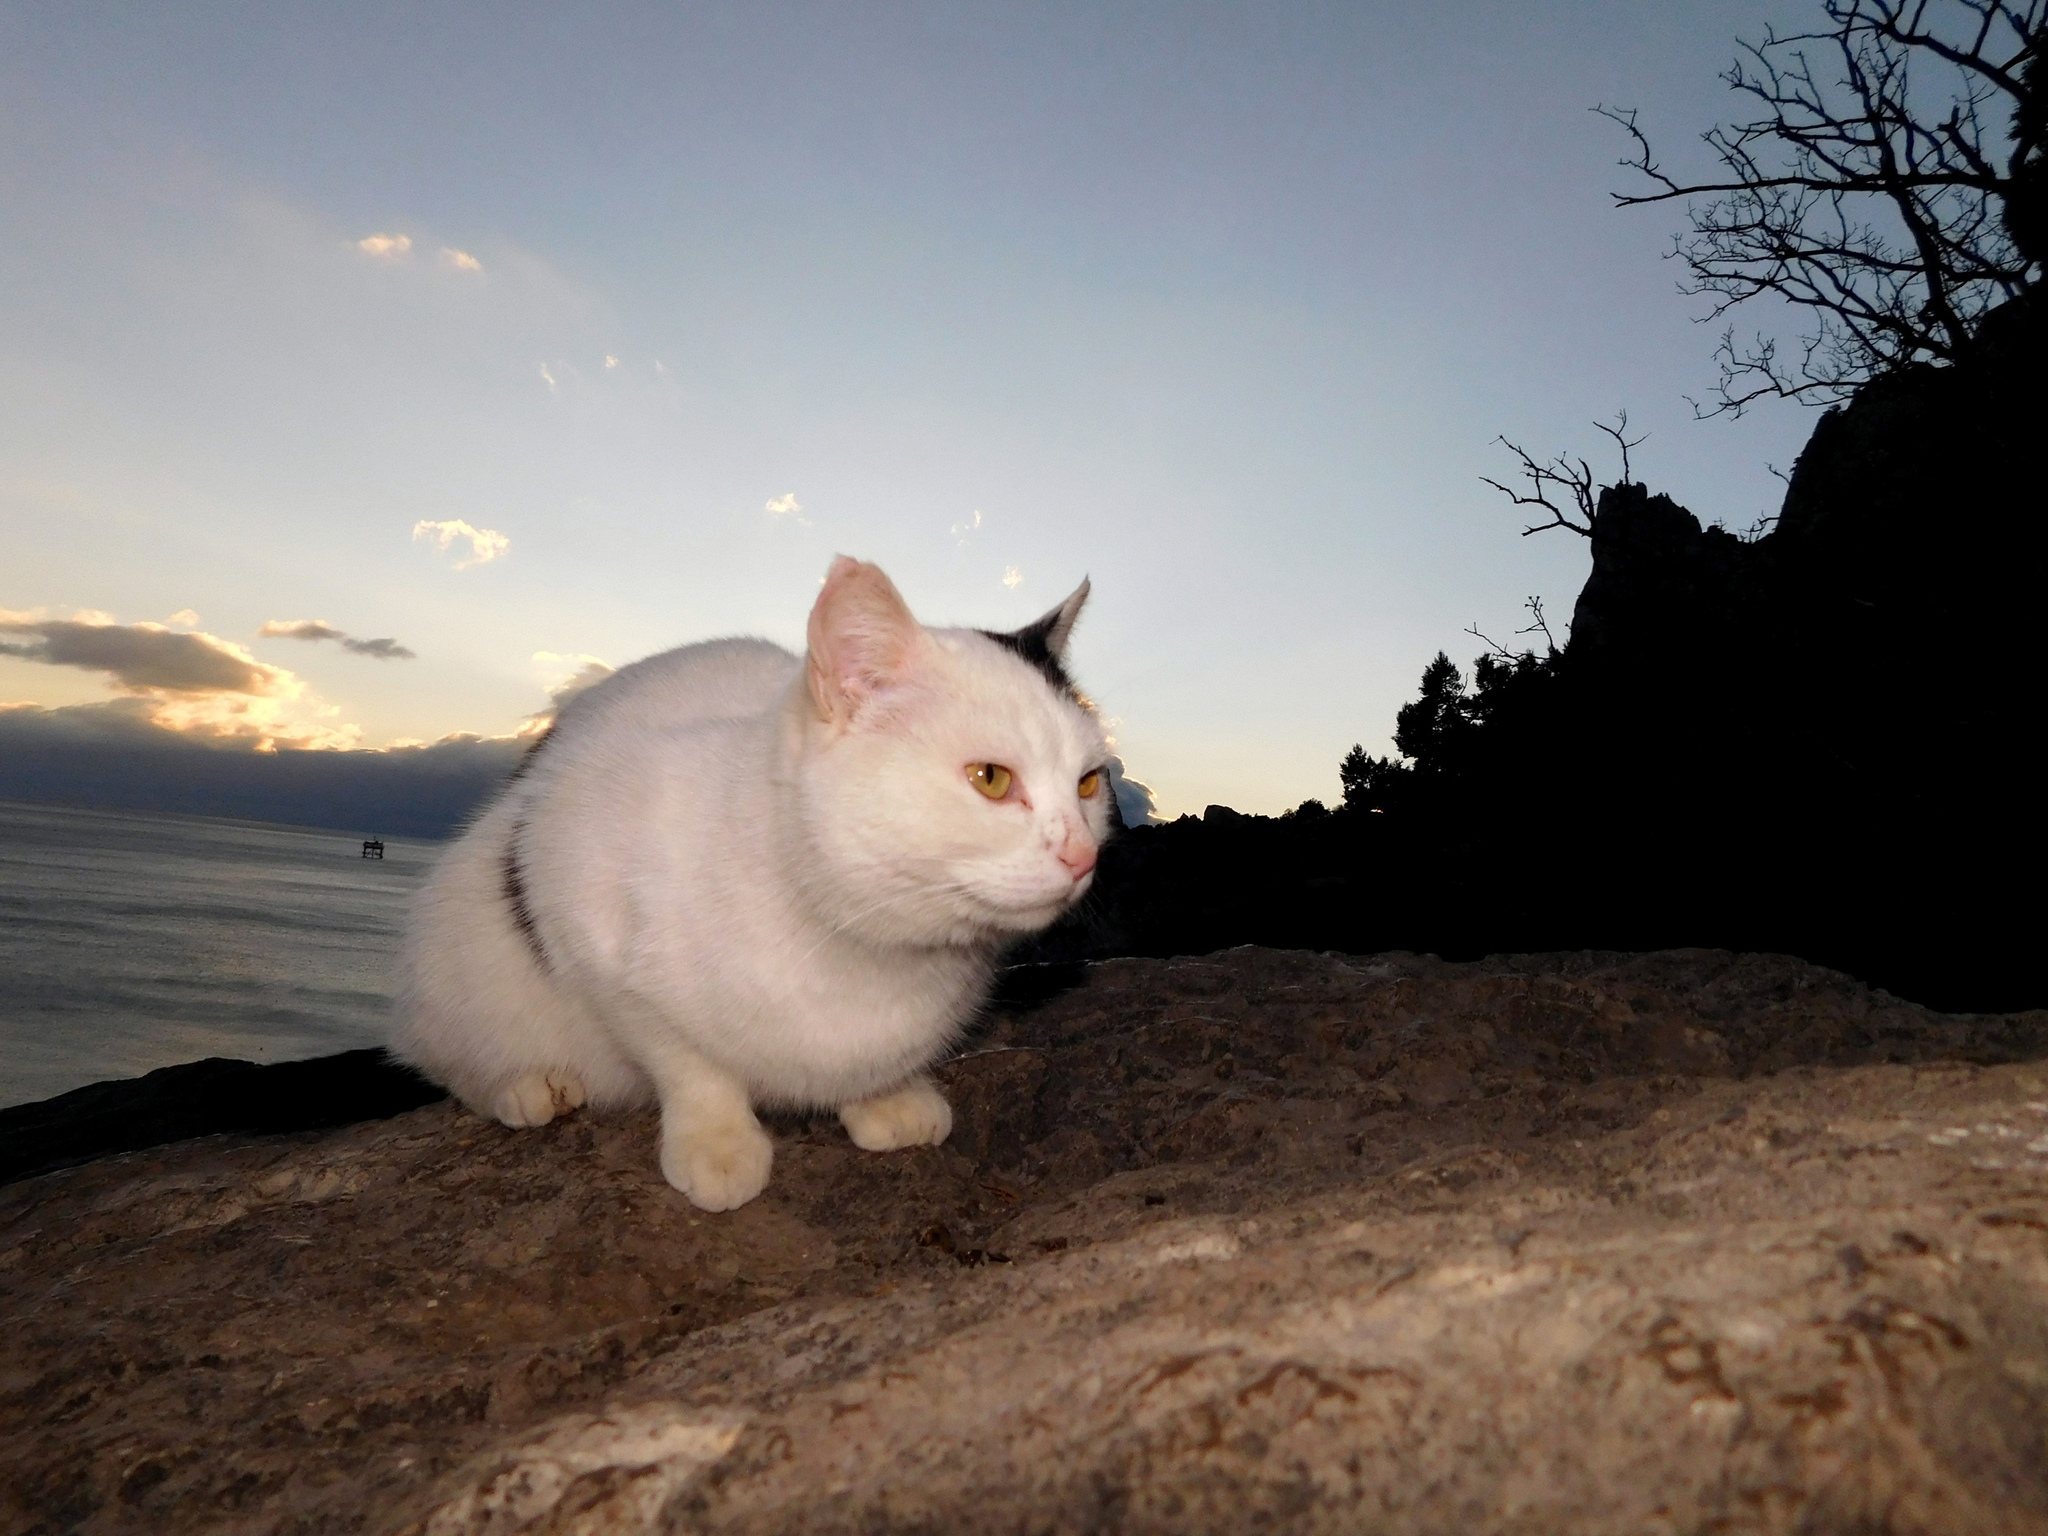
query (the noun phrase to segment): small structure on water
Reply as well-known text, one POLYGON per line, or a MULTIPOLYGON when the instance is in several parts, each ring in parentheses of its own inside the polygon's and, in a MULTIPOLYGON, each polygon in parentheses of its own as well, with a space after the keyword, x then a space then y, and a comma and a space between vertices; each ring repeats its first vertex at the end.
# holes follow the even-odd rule
POLYGON ((384 843, 376 838, 363 841, 361 858, 382 860, 384 856, 384 843))

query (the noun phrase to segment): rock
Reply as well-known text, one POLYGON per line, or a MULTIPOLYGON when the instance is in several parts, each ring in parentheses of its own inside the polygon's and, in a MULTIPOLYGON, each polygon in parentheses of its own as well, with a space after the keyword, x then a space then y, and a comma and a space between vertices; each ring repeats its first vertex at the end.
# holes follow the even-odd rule
POLYGON ((1472 964, 1241 950, 1201 959, 1112 961, 1021 984, 943 1074, 957 1114, 947 1147, 861 1154, 830 1119, 782 1121, 769 1192, 735 1214, 705 1216, 659 1180, 651 1115, 512 1132, 441 1104, 338 1132, 187 1142, 38 1177, 0 1190, 0 1302, 10 1323, 0 1387, 0 1529, 21 1531, 489 1533, 681 1531, 2048 1531, 2048 1067, 2048 1015, 1938 1016, 1799 961, 1703 951, 1503 957, 1472 964))
POLYGON ((1677 650, 1714 644, 1726 649, 1732 627, 1755 623, 1774 548, 1767 542, 1747 542, 1721 527, 1703 526, 1695 515, 1663 494, 1652 495, 1644 484, 1626 482, 1601 488, 1590 525, 1591 570, 1574 606, 1569 635, 1577 656, 1613 649, 1668 656, 1677 650))
POLYGON ((91 1084, 39 1102, 0 1109, 0 1183, 106 1156, 194 1137, 234 1132, 265 1134, 330 1127, 393 1116, 446 1097, 443 1090, 372 1047, 305 1061, 261 1065, 237 1059, 215 1058, 157 1069, 138 1078, 91 1084))

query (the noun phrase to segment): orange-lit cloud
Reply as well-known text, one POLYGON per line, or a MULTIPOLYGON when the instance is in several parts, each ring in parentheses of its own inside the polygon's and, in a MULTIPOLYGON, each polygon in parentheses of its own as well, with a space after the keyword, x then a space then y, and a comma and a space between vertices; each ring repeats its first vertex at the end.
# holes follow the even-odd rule
POLYGON ((292 674, 258 661, 238 644, 201 632, 176 631, 154 623, 116 624, 97 614, 62 620, 0 610, 0 636, 21 636, 13 640, 0 638, 0 652, 20 659, 107 673, 114 685, 128 691, 152 690, 199 693, 230 692, 254 696, 274 696, 286 688, 292 674))
POLYGON ((547 695, 560 705, 617 672, 613 665, 579 651, 534 651, 532 658, 541 670, 541 686, 547 689, 547 695))
POLYGON ((534 653, 533 659, 541 678, 542 685, 557 707, 584 690, 612 675, 615 669, 598 657, 580 653, 555 653, 542 651, 534 653))
POLYGON ((456 569, 464 569, 488 563, 505 555, 509 549, 509 538, 499 531, 475 527, 461 518, 435 521, 423 520, 415 524, 412 534, 413 540, 430 539, 441 552, 447 552, 457 539, 466 539, 470 546, 469 556, 456 562, 456 569))
POLYGON ((379 260, 399 260, 411 251, 412 243, 411 237, 401 234, 376 233, 356 241, 357 248, 365 254, 379 260))
POLYGON ((321 704, 292 672, 260 661, 237 643, 203 632, 177 631, 152 623, 121 624, 94 612, 63 618, 0 610, 0 653, 27 661, 100 673, 123 698, 93 708, 192 739, 269 751, 281 748, 326 749, 355 747, 360 736, 357 727, 333 723, 337 710, 321 704))
POLYGON ((526 717, 519 729, 520 736, 538 735, 549 726, 560 711, 573 697, 611 676, 616 669, 599 658, 584 653, 556 653, 543 651, 534 653, 533 658, 542 686, 549 695, 550 702, 548 706, 526 717))
POLYGON ((478 258, 468 252, 452 247, 443 247, 439 254, 444 264, 458 271, 471 272, 481 272, 482 264, 478 258))

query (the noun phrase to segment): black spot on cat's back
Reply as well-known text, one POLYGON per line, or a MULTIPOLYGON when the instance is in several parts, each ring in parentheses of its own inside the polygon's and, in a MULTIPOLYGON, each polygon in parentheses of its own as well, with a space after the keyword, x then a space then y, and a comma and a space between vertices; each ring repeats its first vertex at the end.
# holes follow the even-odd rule
POLYGON ((525 829, 524 822, 515 823, 507 842, 501 868, 501 888, 513 920, 542 972, 550 971, 548 957, 533 918, 528 900, 520 854, 520 843, 525 829))
POLYGON ((516 782, 527 773, 541 750, 553 736, 557 725, 551 721, 534 739, 524 751, 507 779, 507 783, 516 782))

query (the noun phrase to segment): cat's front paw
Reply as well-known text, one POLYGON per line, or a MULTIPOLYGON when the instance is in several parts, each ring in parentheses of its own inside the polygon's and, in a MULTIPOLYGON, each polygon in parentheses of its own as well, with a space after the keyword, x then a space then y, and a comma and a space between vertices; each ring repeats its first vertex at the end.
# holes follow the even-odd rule
POLYGON ((945 1141, 952 1127, 952 1112, 945 1098, 928 1078, 920 1077, 892 1093, 846 1105, 840 1111, 840 1117, 855 1145, 870 1151, 888 1151, 916 1145, 936 1145, 945 1141))
POLYGON ((542 1125, 583 1105, 588 1096, 581 1078, 573 1072, 560 1068, 522 1076, 499 1091, 492 1101, 492 1115, 510 1128, 524 1128, 542 1125))
POLYGON ((660 1163, 666 1180, 699 1208, 714 1212, 734 1209, 756 1198, 767 1185, 773 1158, 773 1143, 765 1131, 750 1118, 696 1126, 670 1133, 665 1127, 660 1163))

